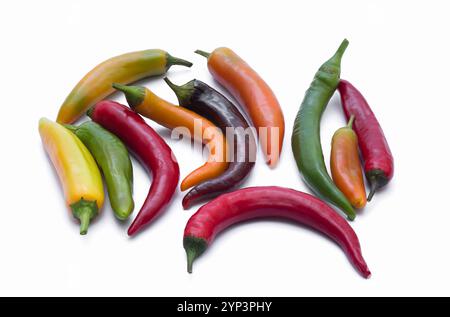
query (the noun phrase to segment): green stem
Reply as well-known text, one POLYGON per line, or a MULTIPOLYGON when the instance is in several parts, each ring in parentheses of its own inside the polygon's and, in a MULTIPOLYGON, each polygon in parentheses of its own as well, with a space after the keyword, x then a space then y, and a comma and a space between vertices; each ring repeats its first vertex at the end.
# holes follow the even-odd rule
POLYGON ((339 65, 340 65, 342 57, 345 51, 349 44, 349 41, 346 39, 344 39, 340 45, 336 52, 331 59, 332 60, 339 65))
POLYGON ((191 249, 187 250, 186 249, 187 259, 187 269, 188 273, 192 273, 193 263, 196 258, 197 258, 197 254, 196 254, 195 250, 191 249))
POLYGON ((377 182, 376 178, 371 178, 370 181, 371 189, 367 198, 368 201, 371 201, 375 193, 378 189, 379 188, 378 181, 377 182))
POLYGON ((127 91, 128 86, 126 85, 121 84, 117 83, 113 83, 112 86, 115 89, 123 92, 127 91))
POLYGON ((89 213, 88 212, 84 212, 79 216, 80 224, 80 235, 86 235, 88 231, 88 229, 90 222, 91 217, 89 213))
POLYGON ((77 131, 78 127, 73 125, 68 124, 64 124, 64 127, 71 131, 71 132, 75 133, 77 131))
POLYGON ((352 129, 353 123, 355 119, 355 116, 353 115, 352 114, 347 124, 347 128, 352 129))
POLYGON ((80 221, 80 235, 84 235, 87 233, 90 222, 90 220, 94 218, 98 213, 98 209, 96 201, 85 200, 82 198, 77 202, 70 205, 72 210, 72 214, 80 221))
POLYGON ((137 107, 142 103, 145 98, 145 88, 140 86, 130 86, 124 85, 117 83, 113 83, 112 86, 115 89, 120 91, 124 93, 126 98, 129 105, 133 109, 137 107))
POLYGON ((344 53, 349 44, 349 41, 346 39, 344 39, 337 50, 336 55, 341 55, 341 57, 344 53))
POLYGON ((196 50, 194 53, 198 54, 207 58, 209 58, 211 54, 211 53, 206 52, 201 50, 196 50))
POLYGON ((176 85, 168 79, 168 77, 165 77, 163 80, 167 83, 170 88, 176 93, 179 89, 181 87, 176 85))
POLYGON ((169 54, 167 54, 166 70, 167 69, 174 65, 179 65, 183 66, 190 67, 193 65, 192 63, 186 60, 179 58, 173 56, 169 54))
POLYGON ((180 104, 185 104, 189 103, 189 101, 194 91, 194 80, 191 81, 181 86, 178 86, 173 83, 166 77, 163 79, 174 92, 175 93, 180 104))
POLYGON ((186 252, 187 258, 187 269, 188 273, 192 273, 193 263, 197 257, 198 257, 205 251, 207 247, 207 243, 204 239, 191 236, 186 236, 183 240, 183 245, 186 252))
POLYGON ((86 115, 91 118, 92 118, 92 115, 95 109, 95 105, 92 106, 86 111, 86 115))

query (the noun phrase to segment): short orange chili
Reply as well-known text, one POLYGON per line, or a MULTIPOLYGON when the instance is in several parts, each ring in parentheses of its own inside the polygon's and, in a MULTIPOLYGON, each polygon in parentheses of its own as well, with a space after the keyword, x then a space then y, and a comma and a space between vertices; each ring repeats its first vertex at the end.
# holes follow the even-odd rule
POLYGON ((180 186, 182 191, 219 176, 228 168, 228 163, 226 158, 227 152, 227 146, 225 138, 221 130, 211 122, 192 111, 172 104, 159 97, 147 88, 139 86, 127 86, 114 83, 113 87, 118 90, 122 91, 125 95, 129 105, 133 110, 167 128, 172 129, 182 127, 187 128, 192 138, 201 142, 209 147, 209 156, 207 162, 202 166, 198 168, 185 177, 180 186))
POLYGON ((208 68, 214 78, 230 92, 247 112, 257 130, 261 146, 266 159, 267 164, 272 167, 278 162, 280 153, 282 148, 285 127, 284 118, 280 105, 274 93, 265 81, 245 61, 229 48, 222 47, 215 49, 211 54, 200 50, 194 51, 197 53, 208 58, 208 68))
POLYGON ((355 208, 361 208, 365 206, 367 202, 362 170, 359 157, 357 136, 353 130, 352 125, 355 117, 352 115, 347 125, 337 130, 333 136, 332 140, 331 157, 331 171, 333 179, 336 185, 344 194, 355 208))

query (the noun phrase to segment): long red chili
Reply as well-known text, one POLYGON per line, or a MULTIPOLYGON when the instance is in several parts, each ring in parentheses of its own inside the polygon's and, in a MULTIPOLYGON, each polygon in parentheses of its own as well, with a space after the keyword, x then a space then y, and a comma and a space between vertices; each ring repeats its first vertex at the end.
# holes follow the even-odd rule
POLYGON ((98 123, 121 139, 132 152, 139 158, 141 162, 152 174, 152 183, 145 201, 141 209, 128 230, 128 235, 131 236, 148 224, 163 211, 170 201, 176 189, 179 179, 179 167, 174 155, 169 147, 161 137, 149 126, 145 122, 139 115, 127 107, 116 102, 104 100, 98 103, 91 108, 88 113, 92 120, 98 123))
POLYGON ((392 179, 394 171, 394 161, 389 146, 379 123, 369 105, 363 96, 352 84, 345 80, 340 80, 338 87, 341 98, 342 106, 348 121, 353 114, 355 118, 353 126, 358 138, 358 142, 364 163, 364 169, 366 177, 370 185, 371 189, 367 199, 370 201, 377 190, 385 185, 392 179))
POLYGON ((367 279, 371 274, 362 256, 359 241, 355 233, 346 221, 324 202, 314 196, 288 188, 271 186, 269 187, 251 187, 224 194, 201 207, 189 220, 185 228, 183 244, 186 251, 188 263, 188 272, 192 272, 192 264, 195 259, 202 254, 211 243, 217 234, 233 224, 255 218, 272 217, 286 218, 311 227, 333 239, 343 250, 357 270, 367 279))

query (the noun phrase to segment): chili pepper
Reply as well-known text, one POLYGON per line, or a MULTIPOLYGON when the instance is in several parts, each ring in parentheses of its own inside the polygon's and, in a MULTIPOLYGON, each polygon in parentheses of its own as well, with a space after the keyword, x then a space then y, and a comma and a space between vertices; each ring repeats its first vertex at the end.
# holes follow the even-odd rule
POLYGON ((345 127, 338 129, 333 136, 332 141, 330 166, 334 183, 340 189, 355 208, 363 208, 366 204, 366 195, 363 176, 358 153, 358 142, 357 137, 352 128, 354 117, 352 114, 348 123, 345 127))
POLYGON ((199 184, 205 181, 219 176, 227 169, 228 165, 226 158, 227 148, 224 136, 220 129, 208 120, 198 115, 194 112, 181 107, 176 106, 160 98, 152 92, 144 87, 136 86, 126 86, 118 84, 113 84, 114 88, 125 93, 129 105, 133 110, 150 119, 170 129, 181 127, 185 127, 189 129, 191 136, 209 146, 209 151, 210 155, 208 161, 202 166, 192 172, 182 181, 181 186, 182 191, 199 184))
POLYGON ((130 83, 147 77, 161 75, 167 72, 170 67, 174 65, 179 65, 191 67, 192 63, 172 56, 163 50, 155 49, 146 50, 128 53, 111 58, 98 65, 82 78, 67 97, 61 106, 56 120, 61 123, 71 123, 77 120, 88 108, 109 95, 114 92, 112 85, 113 82, 130 83))
POLYGON ((228 168, 223 174, 216 178, 203 183, 190 190, 185 196, 182 203, 185 210, 193 204, 205 199, 214 197, 237 186, 243 181, 253 168, 256 155, 256 144, 253 132, 246 120, 239 111, 234 104, 221 94, 206 84, 198 80, 193 80, 181 86, 174 85, 168 78, 164 78, 166 82, 175 93, 181 106, 195 112, 211 121, 219 127, 226 134, 229 150, 233 152, 229 156, 230 163, 228 168))
POLYGON ((272 90, 267 84, 245 61, 229 48, 223 47, 215 49, 211 54, 197 49, 195 52, 208 58, 208 68, 214 78, 232 94, 245 109, 251 118, 255 127, 258 129, 260 142, 267 162, 270 166, 275 166, 278 161, 281 152, 284 135, 284 119, 282 111, 278 101, 272 90))
POLYGON ((233 224, 257 218, 275 217, 288 219, 310 227, 326 235, 332 239, 341 247, 355 267, 367 279, 371 274, 362 256, 359 241, 354 231, 345 220, 335 213, 333 209, 319 199, 311 195, 291 189, 273 186, 266 187, 251 187, 224 194, 201 207, 189 220, 185 229, 183 243, 186 251, 188 264, 188 272, 192 272, 193 261, 202 254, 213 241, 216 235, 233 224))
POLYGON ((179 178, 179 168, 174 155, 169 147, 159 135, 149 126, 145 122, 140 116, 127 107, 116 102, 104 100, 98 103, 88 110, 88 116, 121 139, 131 151, 139 158, 142 163, 152 174, 152 183, 145 201, 141 209, 128 230, 128 235, 133 235, 157 217, 169 203, 175 191, 179 178))
POLYGON ((49 120, 45 118, 41 118, 39 122, 39 132, 45 149, 53 164, 63 188, 65 199, 74 217, 80 221, 80 234, 84 235, 87 233, 90 221, 97 216, 103 204, 104 198, 103 186, 100 172, 93 158, 89 152, 79 139, 71 132, 58 123, 49 120))
POLYGON ((382 129, 378 121, 366 100, 363 96, 352 84, 345 80, 341 80, 338 87, 339 92, 341 96, 342 106, 347 118, 354 114, 355 118, 354 129, 358 138, 358 142, 364 162, 364 169, 366 177, 371 187, 369 195, 367 199, 370 201, 377 190, 385 185, 392 179, 394 171, 394 163, 392 154, 382 129))
POLYGON ((92 121, 88 121, 78 126, 66 125, 66 127, 74 133, 83 143, 88 149, 96 161, 104 175, 108 191, 111 206, 117 218, 121 220, 127 219, 133 210, 134 206, 132 195, 133 174, 131 161, 127 150, 123 143, 113 134, 109 132, 98 124, 92 121))
POLYGON ((334 92, 339 82, 341 60, 349 41, 345 39, 340 46, 334 55, 320 67, 307 91, 295 120, 292 138, 292 150, 299 169, 308 186, 319 196, 331 202, 344 211, 344 212, 351 221, 355 218, 355 213, 350 203, 342 192, 336 187, 328 173, 325 166, 322 149, 320 141, 320 122, 322 114, 334 92))

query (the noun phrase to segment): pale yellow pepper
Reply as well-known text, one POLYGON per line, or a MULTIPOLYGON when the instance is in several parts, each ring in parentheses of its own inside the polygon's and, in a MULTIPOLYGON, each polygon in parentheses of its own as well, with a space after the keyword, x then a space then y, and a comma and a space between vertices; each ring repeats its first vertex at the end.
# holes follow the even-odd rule
POLYGON ((56 170, 63 187, 66 203, 71 210, 73 216, 80 220, 80 234, 86 234, 90 221, 99 213, 104 201, 104 193, 101 175, 98 167, 94 159, 90 153, 80 140, 70 131, 60 124, 42 117, 39 122, 39 131, 44 147, 56 170))

